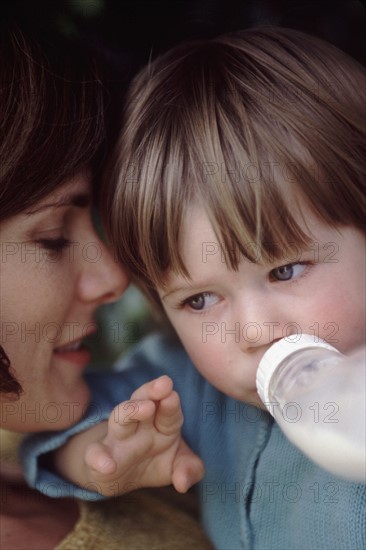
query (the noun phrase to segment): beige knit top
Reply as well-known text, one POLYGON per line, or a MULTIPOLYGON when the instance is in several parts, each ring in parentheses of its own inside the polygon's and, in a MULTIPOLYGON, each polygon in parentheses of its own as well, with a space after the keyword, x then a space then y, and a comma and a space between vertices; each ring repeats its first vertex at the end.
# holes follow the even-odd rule
MULTIPOLYGON (((212 545, 208 542, 198 522, 197 508, 193 495, 180 495, 170 488, 141 490, 116 498, 95 502, 86 502, 78 501, 80 516, 73 529, 57 546, 55 550, 141 550, 145 549, 154 550, 201 550, 212 549, 212 545)), ((0 448, 0 463, 15 464, 17 460, 16 453, 19 438, 17 434, 1 431, 0 448)))

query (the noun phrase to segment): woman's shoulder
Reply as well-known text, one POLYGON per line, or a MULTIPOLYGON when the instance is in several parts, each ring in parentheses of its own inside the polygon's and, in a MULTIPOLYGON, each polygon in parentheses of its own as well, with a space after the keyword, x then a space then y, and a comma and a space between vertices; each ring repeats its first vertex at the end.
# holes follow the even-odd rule
POLYGON ((213 548, 200 526, 193 494, 179 495, 169 488, 162 489, 139 490, 117 498, 95 502, 80 502, 81 516, 73 531, 57 546, 57 550, 64 550, 76 547, 92 549, 102 548, 111 550, 117 548, 121 550, 133 548, 155 550, 177 550, 187 547, 198 548, 204 550, 213 548))

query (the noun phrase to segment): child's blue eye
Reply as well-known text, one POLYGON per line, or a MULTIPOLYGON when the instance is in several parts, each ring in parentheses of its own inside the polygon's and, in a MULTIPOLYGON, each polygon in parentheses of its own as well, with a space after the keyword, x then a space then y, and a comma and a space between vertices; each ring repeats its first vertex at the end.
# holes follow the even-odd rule
POLYGON ((183 305, 187 305, 190 308, 196 311, 201 311, 214 304, 218 302, 218 298, 215 294, 208 292, 205 292, 198 294, 188 298, 183 301, 183 305))
POLYGON ((287 281, 292 279, 300 275, 305 269, 306 265, 299 263, 292 264, 288 264, 278 267, 270 271, 270 276, 277 281, 287 281))
POLYGON ((58 237, 60 238, 52 239, 41 239, 37 240, 37 243, 41 245, 44 248, 51 251, 55 251, 57 252, 61 251, 65 248, 71 244, 71 241, 63 237, 58 237))

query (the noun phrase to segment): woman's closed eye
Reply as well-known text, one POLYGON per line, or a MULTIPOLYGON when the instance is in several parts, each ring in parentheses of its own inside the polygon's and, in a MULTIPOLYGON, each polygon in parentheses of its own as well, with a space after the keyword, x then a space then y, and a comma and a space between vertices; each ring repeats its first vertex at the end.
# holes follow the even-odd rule
POLYGON ((293 280, 305 273, 309 265, 308 261, 301 263, 292 263, 283 265, 273 269, 270 272, 270 279, 277 282, 293 280))
POLYGON ((49 238, 37 239, 36 243, 38 244, 47 250, 52 251, 59 252, 66 248, 66 247, 70 246, 71 242, 70 240, 64 237, 60 236, 61 237, 53 238, 49 238))
POLYGON ((221 300, 216 294, 209 292, 203 292, 185 299, 181 303, 181 307, 187 306, 190 309, 196 311, 203 311, 217 304, 221 300))

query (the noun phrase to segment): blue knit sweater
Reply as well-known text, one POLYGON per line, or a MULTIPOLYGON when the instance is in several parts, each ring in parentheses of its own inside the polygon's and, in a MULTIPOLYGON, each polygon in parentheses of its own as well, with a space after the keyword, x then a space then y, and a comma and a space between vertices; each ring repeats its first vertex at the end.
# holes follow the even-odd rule
POLYGON ((179 345, 162 336, 152 336, 116 365, 117 373, 87 375, 93 394, 92 405, 83 421, 65 432, 40 434, 27 438, 22 451, 24 469, 29 483, 44 493, 56 497, 68 495, 86 499, 101 498, 96 492, 76 487, 40 467, 39 457, 63 444, 70 436, 107 417, 112 407, 129 397, 133 390, 147 380, 164 373, 172 376, 176 390, 180 393, 185 418, 184 435, 189 445, 204 459, 206 470, 205 477, 198 487, 204 525, 216 548, 223 550, 245 549, 252 550, 320 549, 325 550, 353 550, 366 548, 366 486, 342 480, 325 471, 310 461, 287 440, 268 414, 252 406, 229 398, 216 390, 201 377, 179 345))

